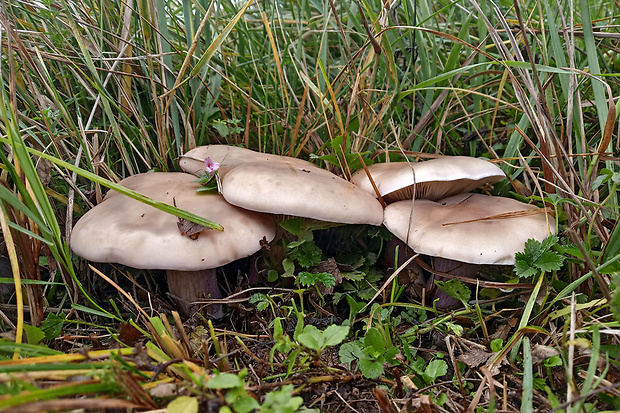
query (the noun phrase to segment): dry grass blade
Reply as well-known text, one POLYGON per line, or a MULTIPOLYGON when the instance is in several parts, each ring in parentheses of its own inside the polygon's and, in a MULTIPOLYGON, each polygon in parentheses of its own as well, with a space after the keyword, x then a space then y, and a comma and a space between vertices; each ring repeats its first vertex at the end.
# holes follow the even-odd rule
POLYGON ((135 306, 139 313, 148 319, 149 315, 136 303, 132 296, 125 291, 116 283, 100 271, 91 265, 88 267, 100 277, 110 284, 121 294, 135 306))
POLYGON ((12 408, 2 409, 2 413, 39 413, 45 411, 56 411, 92 409, 94 410, 107 409, 133 409, 145 407, 126 400, 114 399, 81 399, 77 400, 71 399, 60 399, 58 400, 40 401, 23 404, 12 408))
MULTIPOLYGON (((15 339, 15 343, 21 343, 23 338, 24 310, 24 303, 22 294, 21 281, 19 270, 19 264, 16 251, 12 239, 12 235, 7 223, 6 214, 4 205, 2 205, 2 212, 0 215, 0 222, 4 239, 6 243, 11 265, 16 294, 17 312, 17 317, 15 339)), ((13 356, 14 361, 19 358, 19 353, 16 351, 13 356)))
POLYGON ((544 213, 549 213, 554 212, 546 208, 540 208, 538 209, 531 209, 516 211, 505 213, 479 218, 474 219, 455 222, 442 223, 442 226, 454 225, 468 223, 482 221, 517 218, 522 217, 532 216, 544 213))

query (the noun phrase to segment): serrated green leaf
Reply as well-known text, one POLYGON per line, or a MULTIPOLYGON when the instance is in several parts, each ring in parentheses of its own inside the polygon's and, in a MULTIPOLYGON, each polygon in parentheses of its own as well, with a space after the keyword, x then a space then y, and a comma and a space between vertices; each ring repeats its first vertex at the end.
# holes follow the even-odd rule
POLYGON ((551 235, 543 240, 541 244, 542 251, 549 251, 554 245, 558 243, 559 239, 556 235, 551 235))
POLYGON ((249 301, 250 304, 254 304, 259 302, 264 301, 268 299, 266 295, 261 293, 255 293, 250 296, 249 301))
POLYGON ((309 241, 302 244, 290 254, 290 258, 298 261, 299 265, 305 268, 308 268, 317 265, 321 262, 322 256, 322 251, 318 248, 314 242, 309 241))
POLYGON ((529 267, 533 266, 533 262, 529 256, 523 252, 517 252, 515 255, 515 261, 520 264, 529 267))
POLYGON ((544 272, 556 271, 560 269, 563 263, 564 257, 563 257, 552 251, 546 251, 539 257, 535 264, 537 268, 544 272))
POLYGON ((301 272, 298 275, 298 279, 301 285, 305 287, 311 286, 315 286, 319 282, 323 283, 327 288, 333 287, 335 284, 335 278, 332 274, 324 272, 317 273, 301 272))
POLYGON ((468 287, 467 287, 457 279, 452 279, 446 282, 435 280, 435 284, 437 285, 439 289, 450 296, 459 300, 466 306, 471 297, 471 292, 468 287))
POLYGON ((353 281, 360 281, 364 279, 365 275, 362 271, 351 271, 347 272, 340 272, 344 279, 345 279, 353 281))
POLYGON ((527 278, 536 274, 538 272, 537 271, 534 267, 523 261, 516 261, 514 270, 517 275, 521 278, 527 278))
POLYGON ((362 289, 357 292, 357 295, 361 300, 366 301, 371 300, 369 299, 373 298, 376 293, 375 289, 371 287, 367 287, 362 289))
POLYGON ((525 244, 524 253, 526 257, 526 261, 530 263, 534 263, 543 252, 541 243, 534 239, 528 239, 525 244))
POLYGON ((327 288, 335 287, 336 281, 335 277, 331 274, 326 272, 320 272, 322 273, 318 273, 319 277, 318 281, 320 281, 327 288))
POLYGON ((60 336, 62 331, 62 327, 64 322, 64 313, 63 317, 59 317, 59 316, 53 313, 49 313, 45 320, 43 320, 41 327, 47 339, 54 339, 60 336))

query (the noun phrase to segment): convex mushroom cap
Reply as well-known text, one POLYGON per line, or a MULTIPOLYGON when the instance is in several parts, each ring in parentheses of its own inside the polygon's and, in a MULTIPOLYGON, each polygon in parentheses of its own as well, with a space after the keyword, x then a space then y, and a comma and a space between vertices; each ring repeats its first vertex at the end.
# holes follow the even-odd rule
POLYGON ((192 149, 181 158, 180 165, 185 171, 200 175, 204 170, 204 159, 208 158, 221 164, 218 170, 221 180, 223 197, 230 203, 245 209, 273 214, 301 217, 336 223, 381 225, 383 218, 383 211, 380 204, 374 196, 332 173, 304 160, 285 156, 265 154, 238 147, 222 145, 210 145, 192 149))
POLYGON ((301 159, 285 156, 263 153, 235 146, 221 145, 210 145, 197 147, 189 151, 182 156, 179 162, 181 169, 189 173, 196 175, 201 175, 205 169, 204 159, 209 158, 213 161, 221 164, 218 170, 220 177, 225 176, 227 172, 240 165, 247 163, 257 162, 264 163, 284 163, 307 169, 322 169, 307 161, 301 159))
POLYGON ((147 173, 132 176, 123 180, 119 184, 156 200, 170 204, 216 222, 224 227, 224 231, 205 229, 197 235, 195 240, 182 234, 177 225, 179 218, 111 190, 103 202, 85 214, 76 224, 71 235, 71 247, 76 254, 91 261, 122 264, 136 268, 190 271, 215 268, 252 254, 261 249, 260 242, 264 236, 268 242, 275 237, 275 223, 270 216, 249 211, 230 205, 218 194, 196 193, 199 186, 194 176, 186 173, 147 173))
POLYGON ((383 218, 383 209, 376 198, 353 184, 325 170, 298 166, 292 163, 282 163, 278 162, 268 163, 246 163, 228 171, 222 180, 222 194, 227 201, 242 208, 268 213, 301 217, 336 223, 381 225, 383 218))
MULTIPOLYGON (((505 174, 498 166, 484 159, 460 156, 454 157, 444 157, 416 163, 402 162, 379 163, 367 166, 380 194, 387 203, 408 199, 425 199, 436 200, 460 193, 470 192, 476 188, 488 183, 495 183, 505 178, 505 174)), ((375 192, 365 171, 362 169, 355 172, 352 177, 352 181, 366 191, 375 194, 375 192)))
POLYGON ((495 197, 478 194, 459 194, 436 202, 429 200, 399 201, 389 205, 385 210, 384 224, 393 234, 406 243, 417 253, 475 264, 513 265, 515 261, 515 253, 522 251, 527 240, 531 238, 541 241, 554 231, 548 226, 555 221, 541 209, 509 198, 495 197))

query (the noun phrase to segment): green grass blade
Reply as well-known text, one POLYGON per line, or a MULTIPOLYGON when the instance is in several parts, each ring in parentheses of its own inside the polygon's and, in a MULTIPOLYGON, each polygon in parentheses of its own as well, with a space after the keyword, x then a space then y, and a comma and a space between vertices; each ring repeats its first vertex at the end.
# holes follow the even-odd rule
POLYGON ((195 76, 200 73, 224 42, 250 5, 252 4, 252 0, 249 0, 245 5, 231 20, 225 27, 223 30, 210 45, 191 71, 190 76, 195 76))
POLYGON ((523 385, 521 405, 521 413, 532 413, 533 411, 533 371, 531 349, 530 341, 528 337, 524 337, 523 342, 523 385))
MULTIPOLYGON (((587 59, 590 73, 596 75, 601 73, 599 64, 597 47, 593 32, 589 1, 587 0, 580 0, 582 24, 587 59)), ((608 112, 608 103, 605 94, 605 89, 601 83, 592 79, 592 88, 600 126, 601 133, 604 130, 608 112)))
MULTIPOLYGON (((224 229, 221 225, 192 213, 162 202, 156 201, 137 192, 124 187, 92 173, 74 165, 56 158, 52 156, 36 150, 28 148, 28 152, 32 154, 48 160, 57 165, 76 173, 81 176, 108 188, 112 189, 122 194, 151 206, 155 208, 174 215, 188 220, 204 226, 210 228, 221 231, 224 229)), ((9 143, 5 138, 0 138, 0 142, 9 143)))
MULTIPOLYGON (((544 277, 544 273, 541 273, 538 280, 533 289, 524 309, 518 328, 520 330, 528 326, 529 321, 537 298, 543 283, 544 277)), ((511 352, 511 360, 514 360, 516 358, 519 348, 519 343, 516 343, 511 352)))
POLYGON ((0 401, 0 408, 4 409, 9 407, 18 406, 27 403, 36 401, 57 399, 64 396, 83 395, 93 393, 106 393, 118 390, 118 386, 114 381, 107 383, 97 383, 77 384, 65 385, 48 389, 25 391, 21 393, 0 401))

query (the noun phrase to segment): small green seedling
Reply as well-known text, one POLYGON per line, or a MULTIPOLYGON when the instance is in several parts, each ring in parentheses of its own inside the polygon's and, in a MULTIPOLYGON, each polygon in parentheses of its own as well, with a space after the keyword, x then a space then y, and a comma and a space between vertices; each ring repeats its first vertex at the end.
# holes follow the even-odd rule
POLYGON ((221 408, 219 412, 223 413, 227 411, 239 413, 248 413, 260 407, 259 403, 251 396, 246 392, 244 379, 247 375, 247 370, 243 369, 238 375, 229 373, 224 373, 216 375, 206 382, 205 388, 215 390, 225 390, 225 401, 227 406, 221 408))
POLYGON ((366 333, 363 339, 343 344, 340 348, 339 354, 341 362, 345 363, 349 365, 352 361, 357 361, 360 370, 364 376, 369 379, 376 379, 382 376, 384 372, 384 364, 387 362, 393 365, 400 364, 395 358, 398 353, 398 348, 390 345, 386 345, 386 340, 377 328, 371 328, 366 333))
POLYGON ((323 331, 311 325, 303 326, 303 318, 298 314, 298 320, 294 335, 292 339, 284 332, 280 318, 276 318, 273 323, 274 329, 274 339, 275 343, 270 354, 270 360, 273 364, 274 356, 276 351, 283 354, 288 354, 287 360, 288 364, 287 374, 290 374, 300 356, 304 356, 301 361, 301 364, 305 364, 309 356, 315 361, 319 361, 324 350, 328 347, 337 345, 343 342, 346 338, 349 332, 349 326, 344 326, 332 325, 323 331))
POLYGON ((349 333, 349 326, 344 326, 332 325, 323 331, 312 325, 308 325, 304 327, 303 332, 296 337, 296 340, 305 347, 316 352, 317 357, 319 357, 325 349, 330 346, 334 346, 342 343, 349 333))
POLYGON ((257 413, 275 413, 318 412, 317 410, 313 409, 312 410, 302 407, 303 402, 303 398, 298 396, 290 397, 294 390, 294 385, 285 385, 279 390, 271 392, 266 395, 263 403, 257 413))

